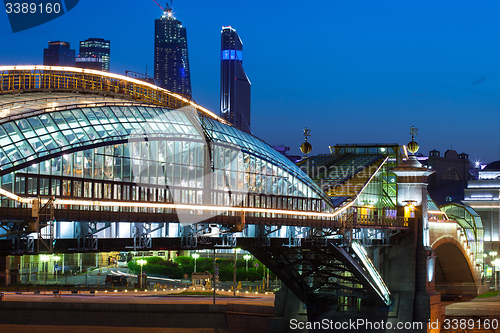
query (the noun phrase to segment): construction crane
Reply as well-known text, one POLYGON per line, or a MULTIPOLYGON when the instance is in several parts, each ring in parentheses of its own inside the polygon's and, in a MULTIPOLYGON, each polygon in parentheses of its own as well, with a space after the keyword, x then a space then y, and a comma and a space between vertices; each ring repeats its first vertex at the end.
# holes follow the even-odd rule
POLYGON ((155 0, 153 0, 161 9, 163 12, 167 14, 167 13, 170 14, 172 13, 172 0, 167 1, 165 7, 163 7, 155 0))

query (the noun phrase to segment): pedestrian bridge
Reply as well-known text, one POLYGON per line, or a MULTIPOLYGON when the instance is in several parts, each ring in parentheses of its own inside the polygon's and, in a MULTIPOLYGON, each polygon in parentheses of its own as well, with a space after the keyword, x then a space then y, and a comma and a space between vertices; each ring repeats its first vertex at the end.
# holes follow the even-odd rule
MULTIPOLYGON (((403 159, 397 145, 372 147, 360 156, 357 148, 343 147, 328 162, 328 180, 319 185, 299 167, 261 140, 237 129, 213 113, 190 100, 145 82, 113 74, 74 68, 35 66, 0 67, 0 252, 7 254, 155 249, 187 249, 242 246, 253 253, 277 274, 305 304, 333 296, 344 299, 369 298, 386 307, 392 303, 390 292, 378 271, 376 260, 370 260, 362 247, 398 246, 397 237, 416 231, 416 218, 398 215, 396 200, 397 180, 390 170, 403 159)), ((461 255, 472 272, 477 265, 461 239, 458 224, 431 216, 431 239, 439 258, 461 255)), ((442 273, 437 279, 451 282, 452 271, 446 260, 439 260, 442 273)), ((439 208, 434 208, 435 215, 443 213, 439 208)), ((471 273, 475 282, 477 273, 471 273)))

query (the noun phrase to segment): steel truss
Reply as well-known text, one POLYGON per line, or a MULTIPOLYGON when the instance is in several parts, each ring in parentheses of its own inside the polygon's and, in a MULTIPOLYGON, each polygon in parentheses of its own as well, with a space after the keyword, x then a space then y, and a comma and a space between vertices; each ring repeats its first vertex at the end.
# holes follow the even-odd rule
POLYGON ((369 298, 370 294, 363 286, 358 278, 350 272, 348 267, 342 262, 328 246, 311 246, 307 241, 303 241, 300 247, 284 246, 271 246, 267 247, 253 246, 245 249, 249 251, 279 277, 301 301, 306 304, 311 304, 323 301, 337 302, 336 297, 346 297, 369 298))
POLYGON ((38 253, 52 253, 54 248, 54 206, 55 196, 48 197, 44 197, 40 196, 34 202, 32 208, 33 215, 36 219, 36 230, 38 234, 38 247, 37 249, 38 253))

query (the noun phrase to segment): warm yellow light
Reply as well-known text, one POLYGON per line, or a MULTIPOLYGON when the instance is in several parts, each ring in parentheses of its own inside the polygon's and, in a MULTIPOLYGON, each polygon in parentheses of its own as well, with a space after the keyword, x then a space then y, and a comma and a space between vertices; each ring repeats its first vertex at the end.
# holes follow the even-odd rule
POLYGON ((228 122, 214 113, 190 100, 182 96, 152 84, 143 81, 120 75, 111 73, 94 70, 77 68, 73 67, 55 66, 0 66, 0 71, 25 70, 29 71, 34 70, 47 70, 64 71, 78 73, 94 74, 95 75, 126 81, 136 84, 148 87, 153 90, 162 91, 169 95, 174 97, 198 109, 214 118, 223 123, 228 124, 228 122))

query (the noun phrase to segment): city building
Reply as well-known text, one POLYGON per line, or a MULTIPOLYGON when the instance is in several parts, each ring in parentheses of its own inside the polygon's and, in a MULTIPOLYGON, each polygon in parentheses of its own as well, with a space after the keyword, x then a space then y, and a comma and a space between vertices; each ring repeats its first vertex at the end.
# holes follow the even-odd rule
POLYGON ((43 64, 46 66, 64 66, 75 67, 75 50, 70 49, 70 43, 62 41, 55 41, 53 42, 49 42, 48 48, 44 50, 44 57, 43 64))
POLYGON ((110 41, 99 38, 90 38, 84 41, 80 41, 80 49, 79 56, 76 60, 76 67, 99 70, 109 72, 110 70, 110 41))
MULTIPOLYGON (((489 164, 479 172, 479 179, 472 180, 468 181, 467 187, 464 194, 464 204, 474 209, 481 217, 484 229, 484 245, 485 253, 495 252, 499 252, 500 230, 500 161, 496 161, 489 164)), ((492 258, 487 257, 486 263, 489 264, 492 258)))
POLYGON ((102 71, 103 67, 102 58, 96 57, 86 57, 88 58, 77 57, 75 60, 75 67, 89 69, 102 71))
POLYGON ((173 16, 171 10, 166 10, 161 18, 155 20, 155 47, 154 70, 154 78, 158 81, 162 82, 161 87, 166 89, 175 93, 181 94, 190 98, 192 97, 190 74, 189 60, 187 42, 187 33, 181 22, 173 16))
POLYGON ((434 149, 429 152, 429 156, 421 162, 426 165, 431 169, 435 171, 428 179, 429 185, 428 190, 433 199, 440 205, 447 204, 451 202, 457 203, 461 203, 464 198, 464 189, 467 188, 467 181, 471 179, 470 170, 471 165, 468 158, 468 154, 464 153, 459 154, 454 150, 447 150, 442 157, 440 151, 434 149))
POLYGON ((235 29, 228 27, 223 27, 221 33, 221 75, 220 110, 221 117, 233 124, 234 126, 243 131, 251 134, 250 109, 251 84, 243 68, 243 44, 235 29))

